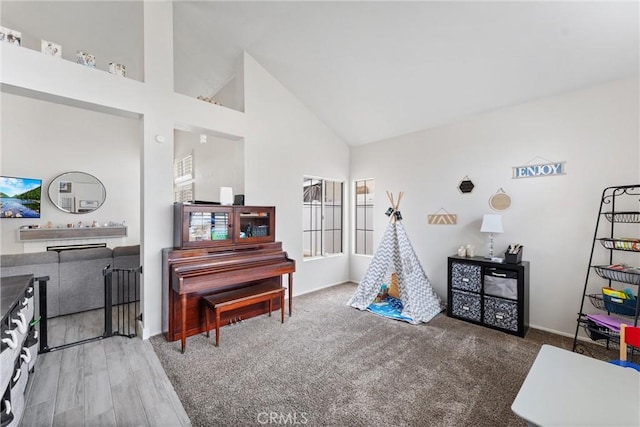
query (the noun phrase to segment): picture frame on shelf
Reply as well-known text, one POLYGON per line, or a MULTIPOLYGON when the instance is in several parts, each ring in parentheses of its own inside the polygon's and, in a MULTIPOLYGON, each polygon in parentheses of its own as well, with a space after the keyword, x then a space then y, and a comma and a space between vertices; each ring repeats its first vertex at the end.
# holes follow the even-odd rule
POLYGON ((95 55, 90 54, 82 51, 77 51, 77 63, 91 68, 95 68, 96 64, 96 62, 95 55))
POLYGON ((42 39, 41 42, 41 52, 46 55, 57 57, 61 57, 62 53, 62 49, 61 45, 42 39))
POLYGON ((109 73, 115 75, 123 77, 125 77, 126 72, 126 68, 125 65, 111 62, 109 65, 109 73))
POLYGON ((14 30, 4 27, 0 27, 0 41, 4 41, 17 46, 21 46, 22 36, 22 32, 14 30))

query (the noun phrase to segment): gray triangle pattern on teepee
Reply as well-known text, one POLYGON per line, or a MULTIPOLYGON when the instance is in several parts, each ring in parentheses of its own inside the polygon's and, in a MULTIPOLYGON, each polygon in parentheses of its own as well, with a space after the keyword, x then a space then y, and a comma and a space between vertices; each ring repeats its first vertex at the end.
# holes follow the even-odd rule
POLYGON ((439 297, 433 290, 429 280, 418 259, 402 224, 398 221, 389 224, 377 249, 366 273, 348 304, 361 310, 366 310, 378 294, 385 279, 390 272, 395 272, 398 278, 398 288, 403 307, 402 315, 412 319, 412 323, 427 322, 442 311, 444 307, 439 297))

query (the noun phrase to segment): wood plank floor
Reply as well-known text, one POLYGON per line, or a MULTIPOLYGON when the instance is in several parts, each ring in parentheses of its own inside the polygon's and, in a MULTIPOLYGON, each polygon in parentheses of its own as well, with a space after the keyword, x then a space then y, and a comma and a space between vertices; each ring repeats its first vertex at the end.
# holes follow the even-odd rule
MULTIPOLYGON (((115 336, 61 349, 39 355, 35 367, 35 374, 30 376, 26 392, 26 407, 21 422, 22 426, 191 426, 190 422, 150 343, 137 338, 115 336)), ((57 318, 49 320, 49 347, 101 335, 104 321, 91 321, 91 316, 101 316, 101 311, 57 318)))

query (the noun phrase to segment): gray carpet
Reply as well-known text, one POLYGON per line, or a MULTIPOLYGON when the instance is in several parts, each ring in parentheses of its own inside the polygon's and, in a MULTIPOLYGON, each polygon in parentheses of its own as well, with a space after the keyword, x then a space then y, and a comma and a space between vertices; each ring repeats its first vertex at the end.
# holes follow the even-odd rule
MULTIPOLYGON (((541 345, 547 343, 571 349, 572 339, 532 329, 524 339, 450 318, 442 313, 427 324, 413 325, 384 318, 345 305, 356 285, 344 284, 294 298, 294 314, 281 325, 278 314, 251 319, 221 329, 221 340, 219 349, 203 335, 188 338, 186 353, 181 355, 179 341, 169 343, 161 336, 152 337, 151 342, 194 426, 229 425, 233 426, 274 424, 321 426, 522 426, 526 424, 512 413, 510 407, 541 345)), ((616 357, 614 353, 595 346, 595 356, 604 359, 616 357)))

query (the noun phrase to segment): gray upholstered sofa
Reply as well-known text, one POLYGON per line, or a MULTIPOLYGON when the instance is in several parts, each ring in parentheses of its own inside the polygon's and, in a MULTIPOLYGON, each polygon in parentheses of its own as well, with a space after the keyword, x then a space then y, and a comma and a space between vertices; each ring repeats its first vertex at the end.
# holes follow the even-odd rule
MULTIPOLYGON (((113 268, 137 268, 140 264, 140 245, 112 248, 92 248, 58 252, 52 251, 33 253, 0 255, 0 276, 10 276, 26 274, 32 274, 36 277, 49 276, 47 287, 47 318, 104 307, 104 283, 103 270, 108 264, 113 268)), ((36 302, 39 301, 39 291, 36 285, 36 302)), ((39 313, 38 303, 36 307, 39 313)))

